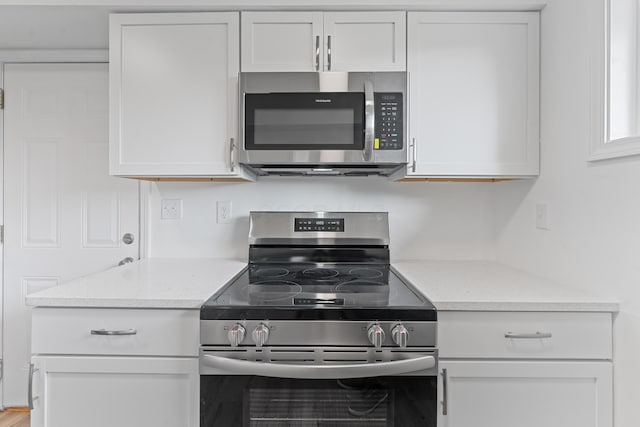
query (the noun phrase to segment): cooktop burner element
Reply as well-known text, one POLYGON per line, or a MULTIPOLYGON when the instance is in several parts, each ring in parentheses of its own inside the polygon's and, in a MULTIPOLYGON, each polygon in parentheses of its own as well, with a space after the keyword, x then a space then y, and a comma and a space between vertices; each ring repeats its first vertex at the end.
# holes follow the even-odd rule
POLYGON ((288 300, 298 295, 302 291, 302 287, 298 283, 275 280, 270 280, 268 281, 264 281, 252 283, 243 288, 243 295, 245 291, 249 302, 255 304, 281 302, 288 300))
POLYGON ((374 279, 379 278, 383 276, 383 272, 373 268, 360 267, 349 270, 349 274, 355 276, 359 278, 368 279, 374 279))
POLYGON ((335 269, 331 269, 318 267, 313 267, 302 271, 302 275, 309 278, 314 279, 320 280, 325 279, 329 279, 338 276, 339 272, 335 269))
POLYGON ((385 289, 385 291, 388 291, 388 285, 384 283, 368 281, 368 280, 359 279, 346 282, 340 284, 336 287, 336 291, 345 293, 362 293, 368 291, 378 291, 381 289, 385 289))
POLYGON ((268 279, 272 279, 285 277, 289 274, 289 270, 285 268, 264 268, 256 271, 256 275, 263 278, 268 279))

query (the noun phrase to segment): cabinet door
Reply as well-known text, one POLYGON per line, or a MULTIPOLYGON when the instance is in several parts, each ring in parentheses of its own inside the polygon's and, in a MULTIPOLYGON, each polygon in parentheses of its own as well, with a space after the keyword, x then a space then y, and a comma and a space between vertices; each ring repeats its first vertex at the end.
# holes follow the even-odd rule
POLYGON ((318 71, 323 69, 322 40, 322 12, 242 12, 242 72, 266 72, 287 71, 291 72, 318 71))
POLYGON ((106 427, 174 426, 197 427, 199 423, 198 409, 199 387, 198 359, 190 359, 115 357, 33 357, 32 362, 37 370, 33 376, 33 386, 34 408, 31 413, 31 427, 106 427))
POLYGON ((441 402, 438 425, 444 427, 474 427, 481 426, 504 427, 612 427, 612 364, 608 362, 530 362, 508 361, 440 361, 439 365, 441 373, 439 384, 439 394, 441 402))
POLYGON ((535 12, 417 12, 408 14, 408 62, 410 97, 409 131, 413 147, 409 154, 408 175, 413 176, 475 176, 479 177, 532 176, 539 174, 539 14, 535 12))
POLYGON ((124 176, 233 176, 239 173, 232 151, 237 132, 237 76, 239 69, 239 13, 182 13, 178 14, 115 14, 110 18, 110 174, 124 176))
POLYGON ((324 14, 325 71, 406 71, 406 12, 333 12, 324 14))

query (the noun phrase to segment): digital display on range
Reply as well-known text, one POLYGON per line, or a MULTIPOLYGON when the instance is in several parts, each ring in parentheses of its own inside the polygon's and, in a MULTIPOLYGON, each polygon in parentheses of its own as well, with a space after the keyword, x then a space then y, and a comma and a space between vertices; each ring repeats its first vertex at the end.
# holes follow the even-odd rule
POLYGON ((344 218, 295 218, 294 223, 294 232, 344 232, 344 218))

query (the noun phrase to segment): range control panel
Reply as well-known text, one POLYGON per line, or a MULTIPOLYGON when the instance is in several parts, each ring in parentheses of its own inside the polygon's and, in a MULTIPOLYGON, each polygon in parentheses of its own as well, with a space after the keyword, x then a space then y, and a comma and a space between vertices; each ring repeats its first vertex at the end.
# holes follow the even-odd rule
POLYGON ((375 115, 375 124, 374 149, 381 150, 394 150, 403 148, 403 104, 402 93, 380 93, 376 92, 374 95, 375 115))
POLYGON ((344 232, 344 218, 333 218, 329 219, 323 218, 294 218, 294 232, 344 232))

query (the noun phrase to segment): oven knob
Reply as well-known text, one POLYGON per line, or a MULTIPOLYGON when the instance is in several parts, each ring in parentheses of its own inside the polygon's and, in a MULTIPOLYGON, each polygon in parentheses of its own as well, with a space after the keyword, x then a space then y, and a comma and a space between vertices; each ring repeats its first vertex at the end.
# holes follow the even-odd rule
POLYGON ((381 347, 385 339, 385 333, 382 327, 378 324, 374 324, 368 328, 368 337, 370 342, 377 348, 381 347))
POLYGON ((260 323, 254 330, 252 334, 253 341, 254 341, 257 347, 261 347, 266 344, 269 338, 270 331, 266 324, 260 323))
POLYGON ((393 328, 391 334, 392 332, 392 338, 395 344, 403 348, 407 346, 409 334, 408 330, 401 324, 399 324, 393 328))
POLYGON ((228 331, 228 338, 232 347, 237 347, 244 339, 246 331, 244 327, 241 324, 237 323, 228 331))

